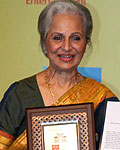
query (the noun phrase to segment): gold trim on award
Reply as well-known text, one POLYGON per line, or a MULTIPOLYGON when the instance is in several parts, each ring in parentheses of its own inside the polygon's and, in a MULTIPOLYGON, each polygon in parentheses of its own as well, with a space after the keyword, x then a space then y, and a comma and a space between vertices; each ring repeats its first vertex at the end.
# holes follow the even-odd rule
POLYGON ((83 103, 85 104, 81 104, 62 106, 47 107, 41 108, 31 108, 26 109, 27 126, 28 148, 30 150, 69 150, 95 150, 95 139, 94 124, 94 120, 93 103, 83 103))

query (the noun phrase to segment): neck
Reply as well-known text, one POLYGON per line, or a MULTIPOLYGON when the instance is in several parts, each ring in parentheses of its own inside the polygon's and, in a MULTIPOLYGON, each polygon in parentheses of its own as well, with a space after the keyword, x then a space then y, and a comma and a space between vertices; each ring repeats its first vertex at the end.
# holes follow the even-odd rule
POLYGON ((63 71, 52 69, 49 67, 46 71, 48 74, 48 78, 50 83, 54 85, 58 84, 56 85, 63 87, 73 86, 74 85, 79 81, 77 81, 78 79, 78 74, 79 74, 77 70, 76 68, 76 70, 68 71, 63 71))

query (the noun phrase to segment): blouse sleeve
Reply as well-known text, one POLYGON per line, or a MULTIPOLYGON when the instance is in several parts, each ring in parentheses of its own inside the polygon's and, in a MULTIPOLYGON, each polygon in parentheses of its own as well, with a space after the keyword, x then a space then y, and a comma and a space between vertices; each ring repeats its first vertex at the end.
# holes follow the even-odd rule
POLYGON ((21 100, 20 99, 19 93, 17 88, 18 84, 16 81, 15 83, 11 85, 4 95, 4 96, 0 104, 0 130, 9 134, 14 137, 16 137, 17 133, 17 131, 22 121, 23 117, 23 111, 24 113, 23 108, 24 108, 21 100))

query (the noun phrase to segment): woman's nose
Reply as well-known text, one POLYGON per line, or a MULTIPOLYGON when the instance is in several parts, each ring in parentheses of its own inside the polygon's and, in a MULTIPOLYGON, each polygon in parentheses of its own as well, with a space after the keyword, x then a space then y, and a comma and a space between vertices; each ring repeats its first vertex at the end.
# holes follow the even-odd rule
POLYGON ((64 50, 69 51, 71 48, 71 44, 70 39, 66 39, 63 41, 63 45, 62 46, 64 50))

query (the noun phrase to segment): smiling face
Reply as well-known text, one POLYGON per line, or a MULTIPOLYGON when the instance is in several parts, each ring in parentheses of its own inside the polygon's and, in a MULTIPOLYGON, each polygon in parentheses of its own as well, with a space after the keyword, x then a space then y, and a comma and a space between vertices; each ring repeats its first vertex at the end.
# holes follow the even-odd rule
POLYGON ((84 31, 83 23, 82 18, 76 15, 71 15, 67 13, 68 14, 59 14, 55 15, 49 29, 46 40, 45 45, 46 49, 50 64, 50 67, 57 69, 58 69, 61 71, 66 71, 76 69, 80 62, 82 58, 85 51, 86 45, 86 41, 84 31))

